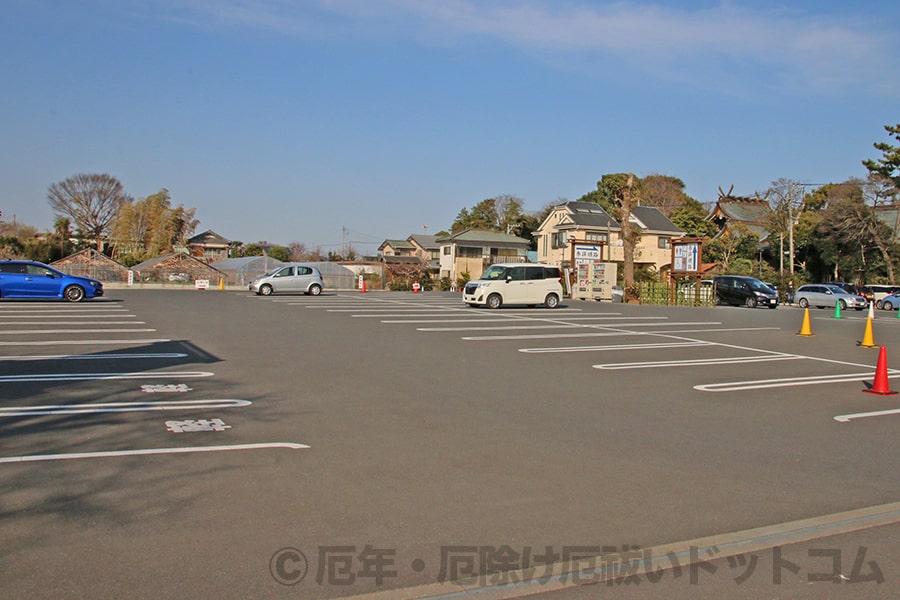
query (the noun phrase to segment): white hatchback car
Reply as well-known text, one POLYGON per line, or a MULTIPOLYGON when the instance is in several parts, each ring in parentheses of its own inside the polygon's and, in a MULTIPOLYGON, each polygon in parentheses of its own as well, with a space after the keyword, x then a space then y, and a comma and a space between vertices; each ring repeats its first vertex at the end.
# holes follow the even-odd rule
POLYGON ((267 296, 277 292, 300 292, 310 295, 316 296, 320 295, 324 288, 324 281, 320 273, 316 268, 305 265, 289 264, 279 267, 267 273, 252 280, 248 286, 249 290, 263 296, 267 296))
POLYGON ((506 304, 535 306, 541 304, 551 309, 557 307, 563 295, 562 276, 559 267, 532 263, 499 263, 489 267, 478 280, 468 282, 463 289, 463 301, 471 307, 485 305, 494 309, 506 304))

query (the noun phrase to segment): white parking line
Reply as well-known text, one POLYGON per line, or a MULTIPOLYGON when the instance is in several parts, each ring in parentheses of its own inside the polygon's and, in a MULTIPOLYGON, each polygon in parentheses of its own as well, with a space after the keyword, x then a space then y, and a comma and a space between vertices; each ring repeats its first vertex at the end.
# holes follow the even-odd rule
POLYGON ((73 453, 0 457, 0 464, 34 462, 91 458, 103 458, 171 454, 181 454, 247 450, 266 449, 310 449, 308 445, 284 442, 275 442, 273 443, 264 443, 212 446, 192 447, 156 448, 143 449, 73 453))
POLYGON ((152 328, 119 328, 115 329, 111 328, 99 328, 95 329, 36 329, 14 330, 5 331, 0 329, 0 335, 42 334, 73 333, 125 333, 152 332, 157 330, 152 328))
POLYGON ((33 321, 17 319, 11 323, 6 323, 0 322, 0 326, 5 325, 29 325, 33 324, 40 325, 96 325, 100 324, 115 325, 143 325, 147 322, 130 320, 124 321, 115 321, 108 319, 99 318, 94 320, 86 321, 58 321, 36 320, 33 321))
POLYGON ((157 353, 127 354, 121 353, 119 354, 82 354, 52 355, 6 356, 1 359, 4 361, 29 361, 52 360, 97 360, 138 359, 180 358, 188 357, 187 353, 157 353))
POLYGON ((835 416, 833 420, 846 423, 855 420, 865 418, 894 415, 900 415, 900 409, 891 409, 887 410, 841 415, 835 416))
MULTIPOLYGON (((406 323, 415 324, 438 323, 463 323, 467 322, 488 323, 509 323, 512 317, 498 318, 491 318, 487 316, 476 318, 466 318, 472 313, 460 313, 459 315, 449 314, 444 316, 448 318, 436 319, 408 319, 386 320, 380 322, 390 324, 402 324, 406 323)), ((623 319, 626 317, 603 317, 581 316, 567 316, 561 319, 549 318, 535 318, 534 320, 542 322, 553 322, 559 320, 564 322, 577 321, 607 321, 618 319, 623 319)), ((642 319, 658 321, 667 319, 664 317, 635 317, 638 319, 642 319)), ((614 323, 607 326, 613 327, 614 323)), ((633 316, 628 318, 635 319, 633 316)))
POLYGON ((170 342, 173 340, 167 339, 116 339, 112 340, 58 340, 36 341, 28 341, 6 342, 0 341, 0 346, 44 346, 67 345, 103 345, 126 344, 130 345, 149 344, 170 342))
POLYGON ((594 369, 611 370, 626 370, 631 369, 676 367, 721 365, 737 363, 745 364, 750 363, 805 359, 806 357, 794 355, 779 355, 769 356, 750 356, 676 360, 621 363, 612 363, 592 365, 594 369))
POLYGON ((133 402, 125 402, 61 405, 25 406, 0 408, 0 417, 9 417, 86 414, 157 411, 202 409, 213 408, 233 408, 247 406, 253 403, 247 400, 231 399, 209 399, 203 400, 133 402))
MULTIPOLYGON (((627 327, 638 327, 661 326, 659 322, 630 322, 611 324, 601 324, 585 325, 562 323, 549 325, 545 324, 496 326, 478 327, 479 326, 462 327, 422 328, 417 328, 418 331, 436 332, 449 331, 475 331, 527 329, 576 329, 606 331, 627 327)), ((663 325, 670 326, 701 325, 720 325, 722 322, 667 322, 663 325)), ((547 323, 543 319, 540 323, 547 323)))
MULTIPOLYGON (((99 308, 69 309, 55 310, 49 309, 45 310, 37 309, 36 310, 22 309, 0 308, 0 316, 11 315, 20 315, 29 314, 34 315, 38 314, 45 315, 76 315, 83 316, 88 314, 109 313, 116 313, 127 312, 131 309, 123 308, 99 308)), ((120 315, 112 315, 115 316, 122 316, 120 315)))
POLYGON ((213 372, 193 371, 175 371, 171 372, 143 372, 109 373, 82 373, 11 375, 0 376, 0 383, 40 382, 53 381, 74 381, 107 380, 151 379, 196 378, 214 376, 213 372))
POLYGON ((691 347, 708 346, 716 344, 709 342, 698 341, 694 342, 681 342, 661 343, 639 344, 621 344, 598 346, 551 347, 537 348, 529 348, 519 349, 519 352, 540 354, 543 353, 558 353, 581 352, 604 351, 612 351, 638 349, 663 349, 668 348, 691 347))
MULTIPOLYGON (((869 372, 846 374, 773 379, 707 384, 693 386, 695 390, 713 392, 725 392, 790 387, 831 383, 860 382, 873 378, 873 371, 869 372)), ((900 372, 895 371, 888 374, 889 379, 900 377, 900 372)))
POLYGON ((473 336, 463 337, 462 340, 473 341, 514 340, 571 338, 624 336, 658 336, 665 337, 671 334, 678 333, 715 333, 724 332, 778 330, 778 327, 754 327, 752 328, 720 328, 648 331, 642 332, 613 331, 603 332, 579 333, 544 334, 532 334, 501 336, 473 336))

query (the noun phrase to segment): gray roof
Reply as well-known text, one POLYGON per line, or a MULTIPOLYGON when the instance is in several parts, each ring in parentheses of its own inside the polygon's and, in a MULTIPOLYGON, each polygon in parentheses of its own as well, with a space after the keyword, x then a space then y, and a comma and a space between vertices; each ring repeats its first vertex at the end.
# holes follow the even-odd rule
POLYGON ((406 240, 396 239, 386 239, 379 247, 378 249, 381 250, 387 246, 389 246, 395 249, 414 249, 413 244, 406 240))
POLYGON ((600 228, 620 228, 619 223, 614 219, 598 204, 591 202, 578 202, 575 201, 564 204, 567 209, 574 224, 581 227, 600 228))
POLYGON ((530 245, 530 241, 519 237, 494 231, 468 229, 459 233, 446 237, 440 238, 439 242, 450 242, 465 246, 470 244, 479 245, 506 246, 518 247, 530 245))
POLYGON ((672 233, 684 233, 680 228, 673 223, 656 207, 644 206, 640 206, 632 208, 632 216, 636 218, 648 231, 672 233))
POLYGON ((409 236, 408 240, 413 240, 417 244, 424 249, 433 250, 438 250, 440 246, 437 242, 437 235, 414 234, 409 236))
POLYGON ((202 233, 197 234, 187 240, 187 244, 201 244, 228 245, 231 241, 211 230, 208 230, 202 233))

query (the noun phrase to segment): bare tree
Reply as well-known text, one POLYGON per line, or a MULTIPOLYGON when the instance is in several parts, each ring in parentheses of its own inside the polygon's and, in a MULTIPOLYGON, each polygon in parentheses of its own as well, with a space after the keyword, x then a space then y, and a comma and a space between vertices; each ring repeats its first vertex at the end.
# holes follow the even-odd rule
MULTIPOLYGON (((770 198, 769 202, 774 212, 774 216, 770 221, 769 225, 774 227, 782 240, 787 236, 788 240, 789 272, 792 279, 795 271, 795 258, 796 252, 794 232, 799 216, 804 206, 804 193, 805 185, 786 178, 781 178, 772 182, 772 186, 766 191, 765 198, 770 198)), ((780 251, 780 261, 783 262, 784 252, 780 251)), ((780 265, 780 271, 783 279, 783 265, 780 265)))
POLYGON ((639 230, 630 220, 631 213, 637 203, 637 199, 634 194, 635 178, 630 172, 622 189, 619 203, 621 208, 621 234, 623 245, 623 281, 626 294, 632 298, 637 297, 637 292, 634 285, 634 254, 636 245, 639 240, 639 230))
POLYGON ((75 224, 80 234, 94 240, 98 250, 103 250, 103 240, 123 203, 131 199, 124 193, 123 185, 115 178, 107 174, 79 174, 49 186, 48 197, 50 206, 59 217, 70 217, 75 224))

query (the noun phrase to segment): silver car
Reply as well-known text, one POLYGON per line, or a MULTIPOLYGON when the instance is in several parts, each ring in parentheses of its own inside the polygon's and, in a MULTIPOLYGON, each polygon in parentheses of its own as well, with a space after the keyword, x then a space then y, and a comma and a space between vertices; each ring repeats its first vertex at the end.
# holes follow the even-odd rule
POLYGON ((279 267, 267 273, 252 280, 249 285, 249 290, 263 296, 267 296, 277 292, 295 293, 300 292, 315 296, 321 294, 324 288, 324 281, 321 274, 315 267, 295 264, 287 264, 279 267))
POLYGON ((839 304, 842 309, 853 308, 860 311, 868 307, 865 297, 848 293, 838 285, 824 284, 807 284, 799 287, 794 294, 794 301, 802 308, 813 306, 818 308, 833 307, 839 304))

